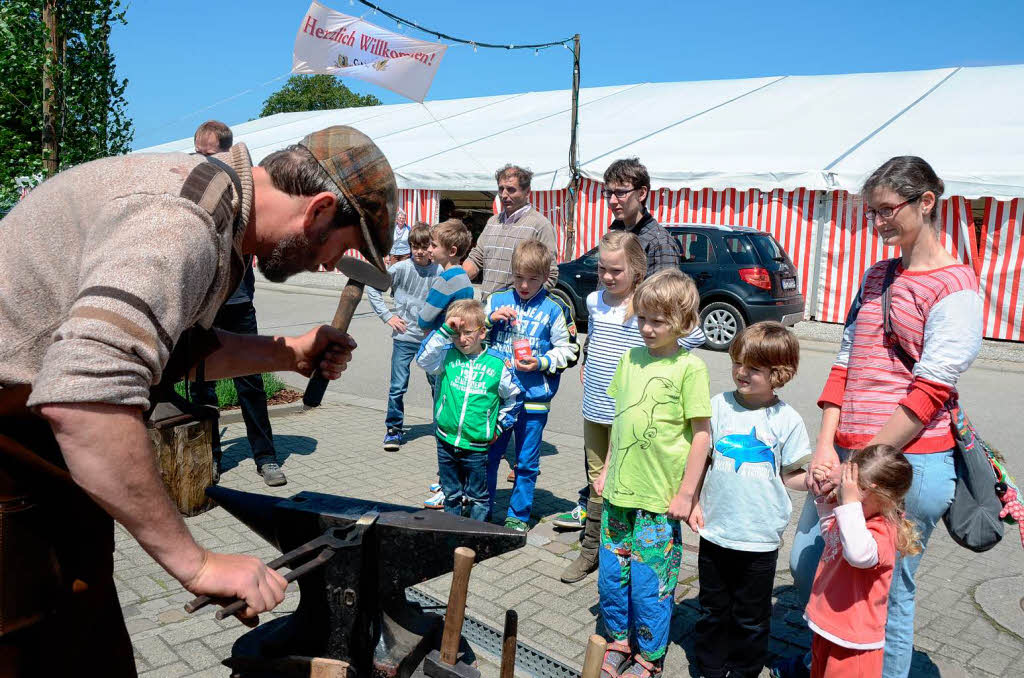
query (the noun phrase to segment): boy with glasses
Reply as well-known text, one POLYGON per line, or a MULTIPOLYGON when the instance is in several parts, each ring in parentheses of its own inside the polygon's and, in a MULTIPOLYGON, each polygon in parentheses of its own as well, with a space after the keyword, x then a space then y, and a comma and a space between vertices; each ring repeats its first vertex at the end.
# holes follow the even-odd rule
POLYGON ((445 512, 462 515, 464 502, 468 505, 470 518, 486 522, 489 509, 487 482, 488 449, 493 441, 513 426, 522 405, 522 389, 501 355, 487 348, 483 343, 488 331, 484 309, 480 302, 464 298, 451 304, 447 311, 444 324, 430 335, 421 348, 415 360, 429 374, 437 377, 434 413, 438 455, 439 480, 444 497, 443 503, 445 512))
POLYGON ((678 269, 682 252, 678 240, 656 221, 646 208, 646 201, 650 193, 650 178, 647 170, 636 157, 613 161, 604 174, 605 188, 602 192, 615 218, 609 230, 627 230, 638 238, 648 258, 647 278, 664 269, 678 269))

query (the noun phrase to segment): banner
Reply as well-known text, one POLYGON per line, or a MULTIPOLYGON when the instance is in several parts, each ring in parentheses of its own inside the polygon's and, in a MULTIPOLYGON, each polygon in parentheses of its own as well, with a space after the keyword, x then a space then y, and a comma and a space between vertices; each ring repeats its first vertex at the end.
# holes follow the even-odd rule
POLYGON ((355 78, 376 84, 418 102, 423 102, 448 46, 424 41, 388 31, 360 19, 337 12, 314 1, 303 18, 294 45, 292 74, 326 74, 355 78))

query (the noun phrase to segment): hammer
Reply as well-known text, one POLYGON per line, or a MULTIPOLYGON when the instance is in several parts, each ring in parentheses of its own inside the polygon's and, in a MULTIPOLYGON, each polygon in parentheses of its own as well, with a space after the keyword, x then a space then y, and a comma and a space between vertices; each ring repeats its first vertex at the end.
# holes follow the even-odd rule
MULTIPOLYGON (((349 278, 341 294, 331 326, 343 332, 347 332, 356 308, 362 297, 365 284, 382 291, 389 288, 391 284, 390 275, 367 262, 346 255, 338 261, 337 269, 349 278)), ((303 404, 305 409, 318 407, 321 403, 329 381, 320 372, 321 356, 316 359, 313 368, 313 372, 303 396, 303 404)))

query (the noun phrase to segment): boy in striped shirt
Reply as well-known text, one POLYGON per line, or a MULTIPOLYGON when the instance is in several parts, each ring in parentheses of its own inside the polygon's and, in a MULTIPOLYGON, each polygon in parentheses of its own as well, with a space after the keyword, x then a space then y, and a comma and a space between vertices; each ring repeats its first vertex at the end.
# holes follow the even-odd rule
POLYGON ((431 258, 441 269, 441 273, 433 283, 427 297, 426 302, 419 314, 418 325, 425 335, 439 328, 443 323, 447 307, 454 301, 473 298, 472 284, 461 264, 470 248, 472 237, 462 220, 450 219, 433 227, 431 231, 429 252, 431 258))

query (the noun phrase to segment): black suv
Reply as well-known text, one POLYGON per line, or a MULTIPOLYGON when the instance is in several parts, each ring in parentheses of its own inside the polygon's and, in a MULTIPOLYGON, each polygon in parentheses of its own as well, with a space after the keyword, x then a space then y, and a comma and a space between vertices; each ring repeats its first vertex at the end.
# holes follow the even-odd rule
MULTIPOLYGON (((679 268, 694 279, 701 297, 700 320, 707 339, 705 346, 717 350, 727 349, 739 331, 749 324, 765 320, 776 320, 789 327, 803 319, 805 302, 797 284, 796 269, 786 252, 771 235, 753 228, 698 225, 665 225, 668 231, 680 241, 683 254, 679 268)), ((575 320, 582 327, 587 321, 586 296, 598 287, 597 269, 598 251, 596 247, 576 260, 559 265, 559 279, 554 292, 573 309, 575 320)))

